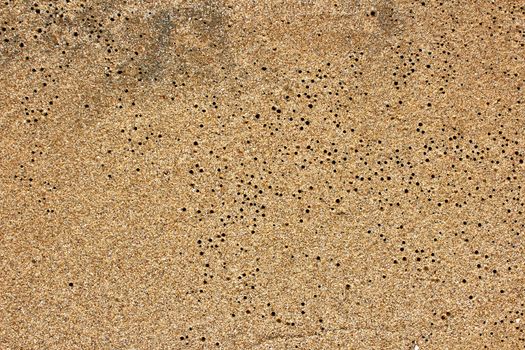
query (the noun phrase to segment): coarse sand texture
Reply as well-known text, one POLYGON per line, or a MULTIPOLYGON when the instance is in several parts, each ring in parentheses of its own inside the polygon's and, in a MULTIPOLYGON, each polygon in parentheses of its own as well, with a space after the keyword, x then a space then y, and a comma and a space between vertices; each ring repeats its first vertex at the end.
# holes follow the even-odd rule
POLYGON ((47 0, 0 0, 0 350, 333 350, 525 350, 525 1, 455 0, 47 0))

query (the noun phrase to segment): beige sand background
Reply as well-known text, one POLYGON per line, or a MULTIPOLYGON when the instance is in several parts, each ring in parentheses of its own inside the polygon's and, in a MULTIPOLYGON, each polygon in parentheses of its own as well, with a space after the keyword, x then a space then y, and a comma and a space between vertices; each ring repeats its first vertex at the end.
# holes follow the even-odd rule
POLYGON ((525 222, 524 218, 525 122, 525 3, 521 1, 391 1, 387 0, 217 1, 1 1, 0 15, 0 349, 524 349, 525 222))

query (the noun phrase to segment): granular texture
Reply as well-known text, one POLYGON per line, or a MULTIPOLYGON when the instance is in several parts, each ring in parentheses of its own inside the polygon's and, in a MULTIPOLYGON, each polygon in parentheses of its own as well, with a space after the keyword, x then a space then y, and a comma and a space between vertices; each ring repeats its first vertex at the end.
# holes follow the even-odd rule
POLYGON ((0 350, 8 349, 227 349, 383 349, 525 349, 525 245, 525 1, 440 0, 203 0, 113 1, 92 0, 28 1, 0 0, 0 350))

